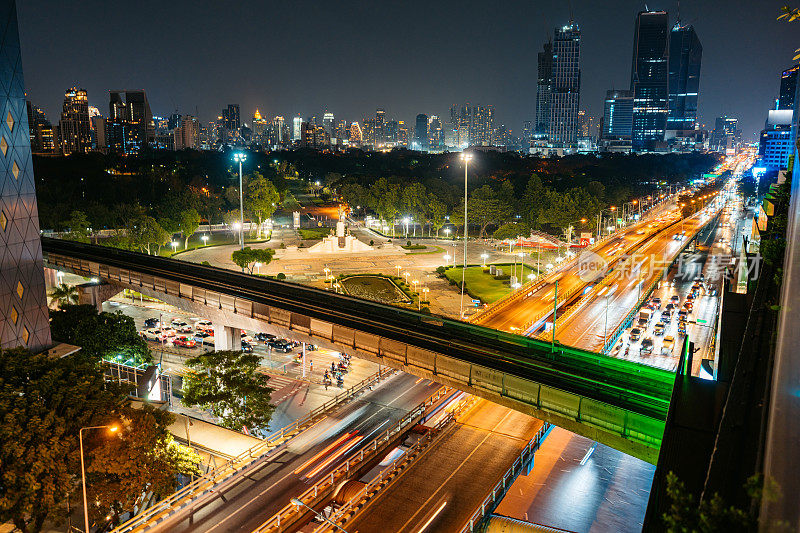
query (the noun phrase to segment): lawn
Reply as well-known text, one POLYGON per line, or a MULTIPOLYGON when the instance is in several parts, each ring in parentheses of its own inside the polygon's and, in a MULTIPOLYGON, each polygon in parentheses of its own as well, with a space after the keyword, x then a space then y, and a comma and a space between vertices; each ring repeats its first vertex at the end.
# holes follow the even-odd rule
POLYGON ((315 228, 306 228, 298 230, 300 235, 302 239, 307 240, 319 240, 329 235, 332 228, 326 227, 319 227, 315 228))
MULTIPOLYGON (((228 231, 218 231, 210 233, 202 231, 202 227, 188 239, 188 250, 184 250, 184 240, 181 236, 174 239, 178 244, 175 250, 178 254, 182 252, 208 246, 226 245, 238 243, 238 235, 228 231), (208 235, 208 239, 204 242, 201 238, 208 235)), ((261 243, 269 241, 269 235, 267 238, 255 239, 255 233, 246 232, 245 237, 245 244, 257 243, 261 243)), ((162 247, 160 255, 168 257, 173 255, 173 247, 170 245, 162 247)))
MULTIPOLYGON (((485 303, 492 303, 511 293, 508 276, 513 273, 514 265, 509 263, 494 265, 503 269, 503 279, 496 279, 495 276, 490 275, 488 265, 485 269, 481 266, 468 266, 464 276, 467 292, 474 298, 479 299, 485 303)), ((446 269, 445 274, 448 279, 461 283, 463 266, 446 269)), ((521 282, 529 282, 527 275, 536 273, 536 269, 525 264, 521 282)), ((516 272, 519 277, 520 271, 520 264, 516 263, 516 272)))

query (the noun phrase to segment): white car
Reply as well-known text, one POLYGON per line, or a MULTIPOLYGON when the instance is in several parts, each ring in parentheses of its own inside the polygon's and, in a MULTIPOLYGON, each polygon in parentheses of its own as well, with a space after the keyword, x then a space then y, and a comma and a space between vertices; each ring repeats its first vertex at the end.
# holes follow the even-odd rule
POLYGON ((665 336, 662 340, 661 352, 663 354, 672 355, 675 344, 675 340, 673 336, 665 336))
POLYGON ((165 337, 158 328, 153 328, 140 331, 138 334, 146 340, 150 341, 161 342, 165 337))

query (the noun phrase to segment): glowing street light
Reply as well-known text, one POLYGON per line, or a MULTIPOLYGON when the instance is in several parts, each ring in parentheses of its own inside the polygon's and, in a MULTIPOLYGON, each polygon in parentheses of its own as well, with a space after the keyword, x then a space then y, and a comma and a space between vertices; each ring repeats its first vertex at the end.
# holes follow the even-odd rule
POLYGON ((88 515, 88 511, 86 491, 86 485, 84 461, 82 433, 84 430, 108 428, 110 434, 116 433, 120 428, 116 425, 103 425, 99 426, 93 426, 81 428, 79 431, 79 442, 81 465, 82 486, 83 498, 83 504, 85 527, 86 533, 90 533, 88 515))
POLYGON ((467 265, 467 250, 468 228, 468 216, 467 212, 468 202, 468 184, 467 180, 468 174, 468 166, 471 159, 472 155, 468 153, 462 153, 461 158, 464 162, 465 173, 464 176, 464 263, 462 273, 460 309, 460 316, 463 320, 463 306, 465 279, 465 273, 467 265))
POLYGON ((254 265, 257 269, 258 270, 258 274, 260 274, 260 268, 262 265, 263 264, 259 262, 255 262, 254 265))
POLYGON ((209 238, 209 236, 207 235, 203 235, 201 238, 202 241, 204 246, 207 246, 207 242, 209 238))
POLYGON ((325 278, 326 282, 330 279, 330 272, 331 272, 330 268, 326 267, 322 270, 325 274, 325 278))
POLYGON ((243 234, 243 196, 242 173, 242 165, 244 160, 246 160, 246 153, 239 152, 234 155, 234 160, 239 163, 239 185, 240 207, 240 226, 242 229, 239 236, 240 245, 240 249, 244 249, 243 234))
POLYGON ((444 228, 444 230, 443 230, 447 238, 448 237, 449 239, 450 230, 451 232, 450 228, 444 228))
POLYGON ((400 272, 402 268, 402 266, 400 265, 396 265, 397 270, 397 274, 398 278, 400 276, 400 272))
POLYGON ((449 261, 451 258, 449 254, 445 254, 443 257, 444 261, 445 261, 445 265, 449 265, 449 261))
POLYGON ((483 267, 486 267, 486 259, 489 257, 488 254, 484 253, 480 255, 483 260, 483 267))

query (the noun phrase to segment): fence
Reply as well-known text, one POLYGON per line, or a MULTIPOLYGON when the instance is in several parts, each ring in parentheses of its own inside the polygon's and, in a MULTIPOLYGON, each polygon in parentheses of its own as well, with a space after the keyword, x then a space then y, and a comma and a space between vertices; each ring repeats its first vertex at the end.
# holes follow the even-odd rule
POLYGON ((327 411, 352 398, 367 388, 397 371, 391 370, 379 370, 379 371, 339 394, 327 402, 269 436, 260 443, 200 477, 173 494, 141 512, 114 530, 116 532, 128 532, 158 521, 177 511, 193 499, 208 493, 212 488, 232 475, 245 469, 268 453, 308 427, 327 411))
MULTIPOLYGON (((141 381, 145 379, 145 374, 148 368, 135 367, 116 362, 103 360, 105 368, 104 375, 119 382, 123 381, 134 384, 139 387, 141 381)), ((160 396, 158 399, 172 405, 172 375, 161 373, 158 377, 160 384, 160 396)))
MULTIPOLYGON (((354 468, 362 465, 383 450, 383 446, 390 442, 394 437, 417 422, 430 406, 453 390, 449 388, 445 387, 439 389, 401 419, 394 425, 378 436, 360 450, 359 454, 352 457, 337 467, 296 498, 305 505, 312 507, 316 504, 343 480, 347 479, 354 468)), ((289 503, 257 528, 254 533, 279 532, 284 527, 292 523, 305 514, 307 509, 289 503)))
POLYGON ((497 484, 492 489, 491 493, 487 496, 459 533, 472 533, 481 529, 480 525, 483 520, 490 516, 501 501, 516 478, 533 458, 534 455, 552 428, 551 424, 545 422, 521 452, 519 456, 497 484))
POLYGON ((479 400, 475 397, 470 395, 468 398, 460 402, 456 408, 451 410, 430 429, 427 433, 408 448, 401 458, 392 463, 390 467, 380 472, 378 476, 369 482, 343 505, 330 518, 328 523, 320 525, 315 529, 313 533, 321 533, 335 523, 342 524, 352 516, 358 506, 363 506, 368 500, 373 498, 386 484, 415 462, 421 451, 431 443, 435 435, 439 434, 441 430, 455 420, 459 414, 473 405, 479 400))

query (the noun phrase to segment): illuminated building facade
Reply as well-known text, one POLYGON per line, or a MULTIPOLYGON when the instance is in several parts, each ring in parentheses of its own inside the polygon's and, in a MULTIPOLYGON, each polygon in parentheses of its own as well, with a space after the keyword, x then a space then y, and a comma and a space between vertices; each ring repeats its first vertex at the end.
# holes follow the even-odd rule
POLYGON ((635 26, 631 86, 633 94, 632 151, 655 151, 663 148, 667 123, 668 107, 668 16, 666 11, 645 11, 638 13, 635 26))
POLYGON ((682 25, 678 21, 670 31, 669 46, 668 111, 665 138, 669 139, 677 137, 685 137, 693 135, 697 121, 700 71, 702 55, 702 46, 692 25, 682 25))
POLYGON ((151 110, 145 92, 141 90, 128 90, 126 91, 110 91, 109 104, 109 116, 106 122, 106 137, 109 150, 113 152, 128 154, 138 153, 155 142, 155 127, 151 110))
POLYGON ((551 144, 567 147, 577 147, 578 130, 579 126, 578 117, 580 98, 580 54, 581 32, 577 24, 572 21, 569 25, 555 29, 553 43, 552 80, 549 107, 548 139, 551 144))
POLYGON ((34 105, 28 100, 26 104, 29 128, 31 149, 33 153, 51 153, 55 152, 55 138, 53 126, 47 118, 44 112, 39 107, 34 105))
POLYGON ((65 155, 76 153, 88 153, 92 147, 87 91, 74 87, 66 90, 62 109, 62 113, 58 128, 59 143, 62 151, 65 155))

